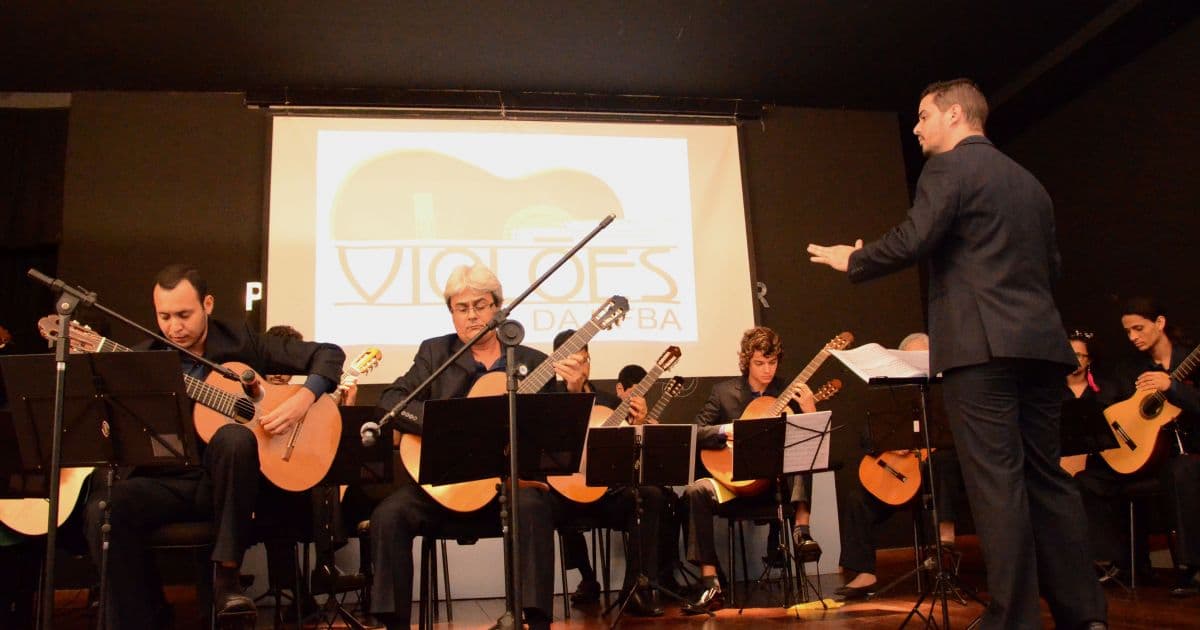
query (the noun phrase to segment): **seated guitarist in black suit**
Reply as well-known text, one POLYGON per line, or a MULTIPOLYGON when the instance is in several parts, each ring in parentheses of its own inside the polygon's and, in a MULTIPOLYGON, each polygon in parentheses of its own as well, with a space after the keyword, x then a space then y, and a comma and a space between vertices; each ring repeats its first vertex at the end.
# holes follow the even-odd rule
MULTIPOLYGON (((635 525, 635 500, 633 487, 610 489, 602 498, 590 503, 579 503, 556 493, 552 494, 556 508, 556 521, 567 525, 578 516, 593 519, 605 526, 626 531, 629 535, 626 566, 622 589, 623 596, 636 587, 639 568, 648 576, 657 577, 659 562, 659 537, 665 511, 666 490, 657 486, 642 486, 640 490, 643 512, 640 530, 635 525), (640 548, 640 557, 634 552, 640 548)), ((627 422, 634 425, 642 423, 648 411, 645 399, 640 396, 629 397, 627 391, 645 376, 645 369, 636 380, 620 380, 617 385, 619 394, 615 395, 596 389, 590 380, 591 354, 586 346, 555 366, 558 376, 563 379, 557 386, 564 391, 585 391, 597 393, 595 404, 616 410, 626 398, 630 402, 627 422)), ((574 603, 585 603, 599 596, 599 588, 594 571, 588 562, 586 545, 582 533, 573 531, 563 533, 564 569, 579 569, 583 580, 572 598, 574 603)), ((661 616, 665 610, 658 604, 658 593, 648 588, 635 591, 624 612, 637 616, 661 616)), ((555 337, 553 346, 556 350, 574 334, 574 330, 564 330, 555 337)), ((630 376, 627 370, 622 370, 622 375, 630 376)))
MULTIPOLYGON (((153 557, 144 543, 151 532, 169 523, 211 519, 217 531, 212 559, 215 564, 215 592, 217 613, 252 613, 254 603, 241 592, 238 570, 246 548, 253 542, 252 517, 256 511, 260 518, 278 513, 277 506, 289 502, 295 494, 281 491, 260 475, 257 444, 252 431, 232 423, 217 430, 203 450, 203 467, 136 469, 112 488, 110 545, 108 555, 109 589, 106 609, 109 628, 155 628, 169 625, 171 613, 161 590, 153 557)), ((345 357, 339 346, 260 336, 244 325, 231 326, 210 317, 215 302, 197 268, 176 263, 164 268, 156 276, 153 292, 156 319, 163 335, 193 352, 219 363, 235 361, 245 363, 260 373, 307 374, 305 386, 258 420, 265 430, 276 435, 289 431, 321 395, 335 390, 345 357)), ((106 493, 93 491, 85 512, 86 532, 93 559, 99 567, 101 557, 103 514, 98 505, 106 493)), ((181 355, 183 373, 204 380, 209 368, 181 355)))
MULTIPOLYGON (((777 396, 787 387, 788 381, 775 374, 783 353, 783 344, 778 334, 766 327, 755 327, 744 332, 737 357, 742 375, 716 384, 695 422, 699 425, 697 439, 699 448, 722 448, 733 433, 732 424, 752 401, 762 396, 777 396)), ((701 568, 702 590, 682 612, 686 614, 719 609, 724 602, 717 576, 717 559, 713 529, 714 511, 719 502, 715 479, 698 479, 684 491, 684 503, 687 507, 686 542, 687 560, 701 568)), ((809 490, 812 476, 804 475, 798 480, 794 477, 784 495, 795 507, 795 530, 793 534, 798 551, 818 549, 809 532, 809 490)), ((815 400, 811 391, 805 386, 789 404, 808 414, 816 411, 815 400)), ((773 501, 773 492, 768 490, 753 497, 737 498, 732 501, 773 501)))
MULTIPOLYGON (((899 507, 882 501, 864 488, 861 482, 842 498, 842 518, 840 522, 841 552, 839 564, 843 570, 855 573, 854 577, 834 593, 841 599, 849 601, 864 599, 870 594, 877 581, 875 572, 876 562, 875 528, 897 511, 899 507)), ((966 503, 965 489, 958 460, 953 449, 937 449, 932 456, 936 480, 934 490, 939 520, 937 534, 944 546, 953 547, 956 536, 957 507, 966 503)), ((901 341, 898 349, 904 351, 929 350, 928 337, 923 333, 913 333, 901 341)), ((928 529, 929 523, 922 522, 922 527, 928 529)), ((922 478, 923 485, 929 481, 922 478)), ((927 534, 927 542, 932 543, 927 534)))
MULTIPOLYGON (((436 534, 444 523, 455 522, 480 531, 499 531, 499 512, 497 499, 470 514, 451 511, 431 497, 399 466, 396 470, 398 488, 376 507, 370 519, 374 574, 372 612, 390 628, 408 628, 410 623, 413 570, 412 546, 415 537, 436 534)), ((408 372, 394 381, 381 395, 379 406, 389 410, 425 379, 452 354, 483 329, 503 300, 502 288, 493 271, 481 265, 455 268, 447 281, 444 296, 455 332, 423 341, 408 372)), ((554 558, 552 505, 547 490, 524 486, 518 491, 521 575, 523 584, 513 586, 521 589, 526 622, 531 629, 548 628, 552 617, 554 558)), ((494 332, 490 332, 427 387, 399 416, 398 425, 401 431, 420 435, 425 401, 466 396, 474 383, 485 374, 506 370, 503 348, 494 332)), ((530 347, 518 346, 515 352, 519 374, 528 374, 547 358, 545 354, 530 347)), ((491 564, 502 575, 498 558, 491 564)))
POLYGON ((1200 460, 1200 441, 1196 433, 1200 420, 1200 390, 1191 376, 1179 382, 1170 378, 1169 372, 1176 370, 1188 355, 1193 346, 1180 344, 1181 335, 1177 328, 1168 325, 1166 310, 1152 299, 1140 297, 1128 300, 1122 310, 1121 323, 1129 340, 1141 354, 1139 358, 1114 375, 1113 394, 1107 402, 1124 401, 1138 391, 1157 391, 1163 393, 1167 401, 1181 409, 1179 416, 1161 429, 1158 439, 1163 455, 1132 475, 1121 475, 1106 466, 1092 464, 1097 458, 1089 458, 1087 469, 1077 475, 1087 514, 1093 556, 1099 564, 1121 566, 1121 560, 1128 555, 1119 533, 1129 531, 1121 521, 1128 518, 1122 490, 1131 484, 1156 480, 1166 495, 1159 507, 1177 533, 1176 561, 1178 580, 1170 592, 1173 596, 1191 596, 1200 592, 1200 460))

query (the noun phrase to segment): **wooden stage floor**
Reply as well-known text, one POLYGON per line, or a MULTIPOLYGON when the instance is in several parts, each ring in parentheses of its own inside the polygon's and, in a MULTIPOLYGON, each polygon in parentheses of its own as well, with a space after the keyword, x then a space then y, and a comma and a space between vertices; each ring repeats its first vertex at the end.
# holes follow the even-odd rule
MULTIPOLYGON (((739 614, 737 609, 724 609, 714 618, 681 615, 677 605, 668 604, 664 617, 650 619, 627 617, 622 620, 621 627, 663 627, 696 629, 731 628, 755 628, 797 624, 820 630, 898 628, 918 597, 915 580, 910 579, 880 598, 828 610, 805 610, 793 615, 782 607, 779 587, 757 593, 750 608, 739 614)), ((1155 630, 1170 628, 1200 628, 1200 597, 1177 599, 1167 595, 1173 577, 1161 571, 1152 584, 1140 584, 1136 592, 1128 592, 1117 586, 1110 586, 1105 589, 1109 606, 1109 622, 1112 629, 1155 630)), ((456 600, 453 605, 454 622, 446 622, 444 604, 438 630, 488 628, 503 611, 504 604, 502 599, 456 600)), ((613 617, 601 617, 601 605, 573 609, 570 621, 563 618, 562 597, 556 597, 554 629, 607 629, 613 617)), ((71 629, 94 627, 94 616, 83 609, 80 593, 59 592, 55 628, 71 629)), ((974 537, 966 537, 959 542, 964 555, 961 567, 961 580, 968 585, 982 588, 984 582, 983 563, 974 537)), ((176 607, 176 629, 199 628, 194 591, 189 588, 171 588, 167 594, 176 607)), ((880 553, 879 568, 883 584, 912 568, 912 550, 889 550, 880 553)), ((965 628, 983 609, 977 604, 963 605, 950 601, 950 628, 965 628)), ((842 583, 841 575, 825 575, 821 586, 827 595, 842 583)), ((260 608, 258 628, 272 628, 272 608, 260 608)), ((1043 621, 1046 628, 1054 627, 1043 603, 1043 621)), ((314 618, 305 624, 306 628, 326 627, 314 618)), ((914 618, 907 627, 920 629, 922 620, 914 618)), ((576 578, 573 574, 569 580, 573 589, 576 578)), ((941 625, 940 606, 935 613, 941 625)), ((928 603, 922 605, 922 612, 928 612, 928 603)), ((337 622, 333 627, 345 627, 337 622)))

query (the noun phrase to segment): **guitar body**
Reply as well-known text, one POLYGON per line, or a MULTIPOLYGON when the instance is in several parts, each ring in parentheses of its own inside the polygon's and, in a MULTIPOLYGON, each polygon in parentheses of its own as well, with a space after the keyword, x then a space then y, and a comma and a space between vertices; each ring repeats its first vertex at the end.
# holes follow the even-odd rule
MULTIPOLYGON (((738 481, 733 481, 733 461, 734 443, 727 443, 725 448, 719 449, 702 449, 700 453, 701 459, 711 476, 739 497, 757 495, 770 486, 770 481, 766 479, 738 481)), ((777 401, 776 397, 762 396, 750 402, 739 419, 760 419, 770 417, 769 413, 771 408, 777 401)), ((733 431, 736 439, 736 423, 733 431)))
MULTIPOLYGON (((29 536, 47 535, 49 510, 48 499, 38 498, 0 500, 0 522, 19 533, 29 536)), ((61 526, 73 511, 88 477, 93 472, 93 468, 62 468, 60 474, 58 515, 57 524, 61 526)))
POLYGON ((897 506, 907 503, 916 495, 921 485, 920 458, 917 453, 909 451, 886 451, 877 456, 865 455, 859 465, 859 478, 864 488, 881 501, 890 505, 897 506))
POLYGON ((1078 473, 1083 471, 1086 467, 1087 454, 1080 454, 1078 455, 1064 456, 1060 458, 1060 466, 1072 476, 1076 476, 1078 473))
MULTIPOLYGON (((285 459, 292 432, 275 435, 268 434, 259 424, 257 418, 281 404, 302 386, 296 385, 273 385, 260 378, 264 394, 262 400, 256 403, 255 419, 241 425, 254 434, 257 443, 261 470, 266 478, 283 490, 300 491, 310 489, 324 478, 333 461, 341 436, 341 418, 333 399, 328 396, 320 396, 306 414, 290 456, 285 459)), ((194 420, 197 433, 207 444, 218 429, 227 424, 238 424, 234 419, 202 404, 196 404, 194 411, 194 420)), ((206 380, 206 384, 239 397, 244 396, 241 384, 225 378, 219 374, 211 373, 206 380)), ((240 375, 248 366, 235 362, 223 364, 240 375)))
MULTIPOLYGON (((428 495, 445 508, 456 512, 467 513, 476 511, 487 505, 496 495, 500 478, 494 477, 481 480, 458 483, 438 485, 425 484, 420 486, 428 495)), ((419 479, 421 452, 421 436, 405 433, 400 437, 400 460, 414 481, 419 479)), ((474 384, 467 397, 493 396, 505 394, 505 375, 502 371, 483 374, 474 384)))
POLYGON ((1099 453, 1114 471, 1125 474, 1135 473, 1144 468, 1156 451, 1156 442, 1161 428, 1175 419, 1181 410, 1152 391, 1138 391, 1127 400, 1114 404, 1104 410, 1104 414, 1118 442, 1118 447, 1099 453))
MULTIPOLYGON (((547 481, 552 488, 568 499, 583 504, 593 503, 603 497, 608 488, 604 486, 587 486, 585 473, 578 472, 570 475, 558 476, 548 476, 547 481)), ((594 405, 589 420, 589 429, 591 428, 603 426, 612 413, 613 409, 600 405, 594 405)))

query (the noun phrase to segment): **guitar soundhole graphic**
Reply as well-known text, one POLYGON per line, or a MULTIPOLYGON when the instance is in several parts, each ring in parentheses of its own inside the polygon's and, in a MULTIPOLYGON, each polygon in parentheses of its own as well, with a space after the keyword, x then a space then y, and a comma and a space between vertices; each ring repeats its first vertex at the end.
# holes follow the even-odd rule
POLYGON ((1149 396, 1143 402, 1141 408, 1143 418, 1148 419, 1152 419, 1158 415, 1163 409, 1163 402, 1155 396, 1149 396))

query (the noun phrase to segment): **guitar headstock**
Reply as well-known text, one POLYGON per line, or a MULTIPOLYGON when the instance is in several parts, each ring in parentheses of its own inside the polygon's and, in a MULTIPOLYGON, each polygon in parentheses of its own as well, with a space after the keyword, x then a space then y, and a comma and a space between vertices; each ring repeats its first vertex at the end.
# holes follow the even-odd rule
POLYGON ((625 317, 629 309, 629 303, 626 297, 615 295, 605 301, 593 314, 591 319, 600 329, 609 330, 614 326, 619 324, 625 317))
POLYGON ((670 370, 678 361, 682 354, 681 349, 677 346, 669 346, 660 356, 656 362, 656 364, 664 371, 670 370))
POLYGON ((364 375, 379 365, 382 359, 382 353, 380 349, 372 347, 365 350, 357 357, 354 360, 347 371, 353 374, 364 375))
POLYGON ((845 331, 832 338, 825 346, 824 350, 843 350, 851 345, 854 341, 854 336, 850 331, 845 331))
MULTIPOLYGON (((83 325, 76 321, 71 321, 69 337, 71 352, 85 353, 98 352, 105 338, 97 333, 88 326, 83 325)), ((40 318, 37 325, 39 332, 43 338, 52 343, 58 339, 60 326, 60 316, 56 314, 40 318)))
POLYGON ((662 386, 662 395, 674 397, 678 395, 682 392, 684 384, 684 379, 680 376, 674 376, 662 386))
POLYGON ((813 394, 816 401, 822 401, 827 400, 836 395, 843 385, 840 379, 835 378, 828 381, 824 384, 813 394))

